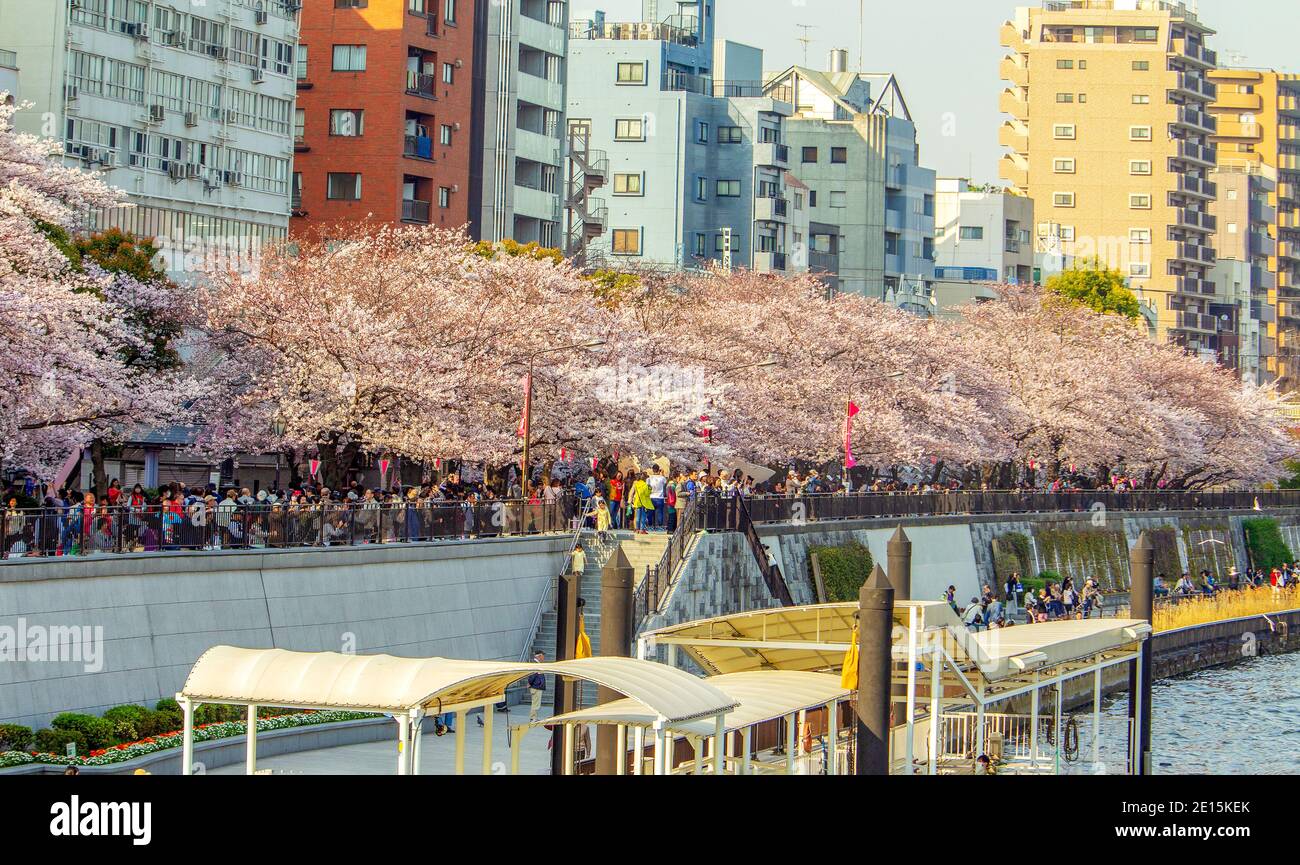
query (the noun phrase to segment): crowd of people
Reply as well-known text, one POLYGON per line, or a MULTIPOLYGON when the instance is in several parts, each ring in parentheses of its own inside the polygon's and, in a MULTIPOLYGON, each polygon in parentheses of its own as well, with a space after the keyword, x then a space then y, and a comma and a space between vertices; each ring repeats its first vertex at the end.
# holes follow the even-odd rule
POLYGON ((945 600, 968 628, 975 630, 999 629, 1019 624, 1029 624, 1104 616, 1105 597, 1100 579, 1090 577, 1078 588, 1072 578, 1066 577, 1060 581, 1048 581, 1036 591, 1024 584, 1019 572, 1010 575, 997 592, 986 583, 979 594, 962 607, 957 602, 955 586, 949 586, 944 595, 945 600))
POLYGON ((1237 591, 1245 589, 1271 587, 1276 593, 1300 584, 1300 563, 1284 563, 1274 568, 1250 567, 1243 573, 1234 566, 1230 568, 1226 579, 1220 580, 1207 569, 1202 569, 1195 580, 1190 572, 1184 572, 1170 589, 1168 576, 1162 571, 1155 580, 1155 596, 1177 599, 1199 596, 1212 596, 1225 591, 1237 591))

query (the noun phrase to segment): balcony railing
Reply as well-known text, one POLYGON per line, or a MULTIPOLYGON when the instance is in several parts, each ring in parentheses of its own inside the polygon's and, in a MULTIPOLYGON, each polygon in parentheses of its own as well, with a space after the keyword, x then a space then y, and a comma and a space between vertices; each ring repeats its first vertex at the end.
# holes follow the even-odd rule
POLYGON ((404 156, 414 158, 432 161, 432 140, 429 136, 409 135, 404 135, 404 156))
POLYGON ((435 86, 435 76, 408 70, 406 91, 411 94, 431 99, 436 99, 435 86))
POLYGON ((424 224, 429 223, 431 206, 429 201, 403 199, 402 204, 402 221, 424 224))

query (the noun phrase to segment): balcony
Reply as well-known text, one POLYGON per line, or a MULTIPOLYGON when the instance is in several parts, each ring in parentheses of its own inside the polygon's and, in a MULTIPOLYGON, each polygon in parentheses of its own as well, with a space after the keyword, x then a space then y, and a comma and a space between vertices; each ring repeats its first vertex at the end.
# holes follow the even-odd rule
POLYGON ((1177 73, 1176 85, 1173 93, 1178 96, 1189 97, 1210 100, 1216 99, 1218 91, 1217 85, 1205 79, 1199 78, 1181 71, 1177 73))
POLYGON ((403 199, 402 204, 402 221, 421 224, 428 224, 430 220, 431 203, 427 201, 403 199))
MULTIPOLYGON (((1244 139, 1259 141, 1263 140, 1263 128, 1256 122, 1243 122, 1238 119, 1224 119, 1219 120, 1218 125, 1217 135, 1223 138, 1244 139)), ((1239 158, 1238 154, 1233 155, 1239 158)))
POLYGON ((1278 101, 1278 109, 1280 113, 1287 114, 1300 114, 1300 95, 1289 93, 1280 93, 1278 101))
POLYGON ((891 274, 902 274, 904 266, 903 255, 896 253, 886 253, 885 260, 885 272, 891 274))
POLYGON ((517 214, 546 221, 558 221, 560 216, 560 196, 555 193, 516 184, 513 190, 514 196, 515 210, 517 214))
POLYGON ((1011 49, 1022 49, 1024 48, 1029 35, 1014 23, 1006 20, 1000 29, 999 36, 999 44, 1004 47, 1011 49))
POLYGON ((1215 295, 1215 283, 1211 281, 1192 276, 1178 276, 1175 280, 1175 291, 1181 294, 1205 297, 1215 295))
POLYGON ((516 157, 542 164, 557 166, 562 164, 561 144, 559 140, 548 136, 523 129, 516 129, 516 157))
POLYGON ((1277 245, 1277 258, 1295 261, 1300 261, 1300 250, 1294 242, 1288 241, 1279 241, 1277 245))
POLYGON ((1180 261, 1203 265, 1213 265, 1217 259, 1216 252, 1212 247, 1182 242, 1177 242, 1175 246, 1175 258, 1180 261))
POLYGON ((1182 57, 1206 68, 1213 68, 1217 66, 1217 52, 1206 48, 1202 45, 1196 45, 1184 38, 1174 38, 1172 42, 1174 51, 1182 57))
POLYGON ((789 146, 774 142, 759 142, 754 145, 754 164, 758 166, 781 168, 788 168, 790 163, 789 146))
POLYGON ((1005 56, 1000 65, 1000 76, 1002 80, 1009 82, 1020 87, 1027 87, 1029 83, 1029 70, 1023 60, 1021 54, 1005 56))
POLYGON ((1174 158, 1193 163, 1201 167, 1214 168, 1217 164, 1217 153, 1215 148, 1200 145, 1184 140, 1177 140, 1174 158))
POLYGON ((1277 214, 1276 208, 1264 202, 1257 200, 1252 200, 1249 205, 1249 217, 1251 221, 1273 224, 1276 220, 1277 214))
POLYGON ((1023 189, 1028 186, 1028 168, 1008 154, 1003 156, 999 164, 999 177, 1016 187, 1023 189))
POLYGON ((1280 141, 1300 141, 1300 126, 1292 125, 1280 125, 1278 128, 1278 137, 1280 141))
POLYGON ((999 128, 999 144, 1019 154, 1027 154, 1029 150, 1029 137, 1027 127, 1010 122, 1006 122, 999 128))
POLYGON ((413 135, 405 135, 403 155, 410 158, 433 161, 432 146, 432 140, 429 136, 413 135))
POLYGON ((1176 312, 1175 317, 1175 328, 1179 330, 1197 331, 1211 334, 1217 332, 1217 319, 1213 316, 1190 312, 1176 312))
POLYGON ((783 221, 787 219, 788 211, 788 202, 786 198, 778 196, 760 196, 755 198, 754 220, 759 221, 783 221))
POLYGON ((567 40, 564 30, 548 23, 525 14, 520 14, 518 34, 520 44, 553 55, 562 57, 567 54, 566 44, 567 40))
POLYGON ((1214 232, 1217 228, 1217 218, 1211 214, 1186 208, 1178 207, 1175 214, 1175 224, 1181 227, 1189 228, 1201 231, 1214 232))
POLYGON ((407 73, 406 93, 433 100, 436 100, 436 83, 435 76, 414 71, 409 69, 407 73))
POLYGON ((1245 112, 1258 113, 1263 111, 1263 97, 1257 93, 1241 93, 1224 90, 1216 99, 1215 108, 1235 112, 1245 112))
POLYGON ((787 256, 784 252, 767 251, 756 251, 754 254, 753 271, 759 273, 785 272, 787 268, 787 256))
POLYGON ((901 212, 894 209, 886 208, 885 213, 885 230, 891 233, 900 234, 906 230, 906 216, 901 212))
POLYGON ((1174 124, 1190 128, 1202 134, 1214 134, 1218 128, 1217 119, 1205 111, 1189 106, 1178 106, 1174 124))
POLYGON ((521 70, 518 75, 518 99, 541 107, 560 111, 564 110, 563 88, 561 84, 528 73, 521 70))
POLYGON ((1004 251, 1013 254, 1019 254, 1022 248, 1022 244, 1018 238, 1010 237, 1006 237, 1004 240, 1004 251))
POLYGON ((1029 105, 1026 99, 1022 98, 1015 90, 1007 89, 1000 95, 999 106, 1000 111, 1022 121, 1029 121, 1029 105))
POLYGON ((1281 201, 1292 201, 1290 202, 1300 201, 1297 195, 1299 187, 1294 183, 1288 182, 1283 182, 1278 185, 1277 195, 1281 201))
POLYGON ((1212 200, 1217 198, 1217 183, 1184 174, 1178 174, 1177 192, 1187 195, 1191 195, 1212 200))
POLYGON ((1276 274, 1266 268, 1256 265, 1251 267, 1251 285, 1252 291, 1266 291, 1275 289, 1277 286, 1277 279, 1276 274))

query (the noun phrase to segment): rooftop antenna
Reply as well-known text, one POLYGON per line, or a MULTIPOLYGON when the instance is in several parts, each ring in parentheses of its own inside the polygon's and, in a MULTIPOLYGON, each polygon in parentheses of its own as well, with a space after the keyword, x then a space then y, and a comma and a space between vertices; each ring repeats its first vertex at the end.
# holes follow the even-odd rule
POLYGON ((860 0, 859 5, 859 34, 860 38, 859 73, 865 72, 865 12, 864 8, 865 0, 860 0))
POLYGON ((803 31, 803 36, 796 39, 799 42, 803 45, 803 59, 805 68, 808 64, 808 58, 809 44, 813 41, 809 34, 812 29, 816 29, 814 25, 801 24, 795 25, 803 31))
POLYGON ((1248 58, 1245 53, 1234 49, 1225 49, 1223 53, 1230 67, 1245 67, 1248 58))

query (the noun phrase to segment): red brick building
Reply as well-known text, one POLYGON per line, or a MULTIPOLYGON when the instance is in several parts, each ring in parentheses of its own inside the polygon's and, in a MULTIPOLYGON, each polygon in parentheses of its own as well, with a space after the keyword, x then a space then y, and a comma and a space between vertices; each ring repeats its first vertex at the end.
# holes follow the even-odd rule
POLYGON ((470 199, 471 137, 474 83, 472 78, 475 29, 473 0, 309 0, 303 5, 298 63, 298 91, 295 142, 292 233, 303 234, 330 223, 369 218, 455 228, 466 224, 470 199))

